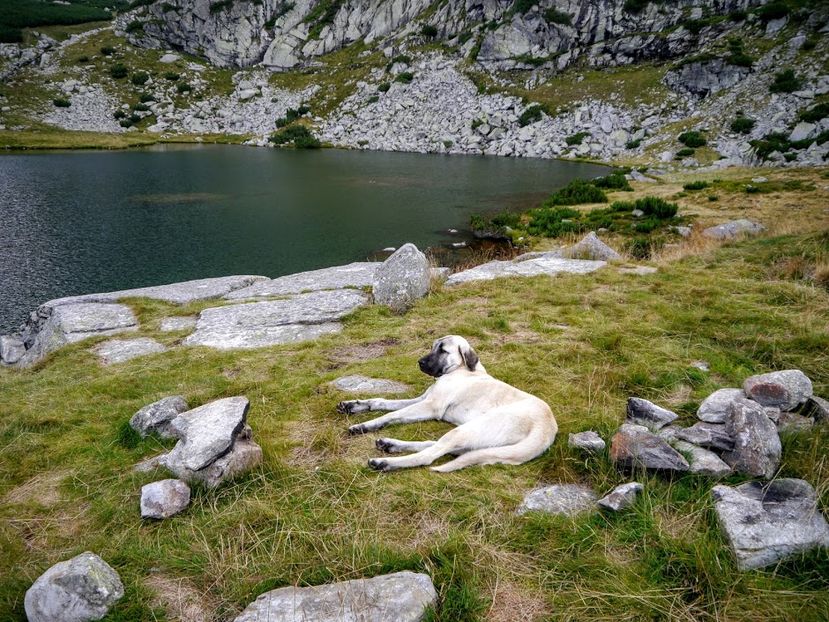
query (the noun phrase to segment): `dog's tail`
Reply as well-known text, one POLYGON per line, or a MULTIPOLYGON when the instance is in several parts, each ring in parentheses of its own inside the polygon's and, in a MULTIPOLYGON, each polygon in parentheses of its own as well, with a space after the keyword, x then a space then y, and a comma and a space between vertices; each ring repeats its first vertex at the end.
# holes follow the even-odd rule
POLYGON ((475 465, 502 464, 518 465, 538 457, 554 442, 557 432, 557 426, 554 420, 550 420, 549 425, 536 424, 527 436, 515 444, 496 447, 491 447, 472 450, 462 454, 453 460, 437 467, 431 467, 432 471, 443 473, 449 472, 475 465))

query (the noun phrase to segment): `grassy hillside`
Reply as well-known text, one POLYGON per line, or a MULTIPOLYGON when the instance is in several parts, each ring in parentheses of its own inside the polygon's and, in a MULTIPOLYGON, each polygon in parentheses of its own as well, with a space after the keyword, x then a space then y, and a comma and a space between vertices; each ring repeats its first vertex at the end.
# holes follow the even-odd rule
POLYGON ((122 0, 74 0, 70 3, 57 4, 43 0, 0 0, 0 42, 16 42, 23 41, 23 29, 27 28, 56 25, 71 25, 110 19, 112 15, 111 10, 124 8, 129 4, 122 0))
MULTIPOLYGON (((812 378, 817 394, 829 395, 829 292, 813 275, 829 273, 829 217, 825 211, 827 179, 811 173, 818 190, 745 195, 738 182, 718 189, 723 210, 700 214, 701 220, 722 220, 734 212, 759 217, 772 229, 767 237, 716 247, 694 241, 665 253, 657 274, 636 277, 611 266, 591 276, 502 280, 436 291, 403 317, 372 306, 356 313, 341 334, 305 344, 239 352, 183 348, 102 369, 85 342, 63 349, 33 370, 0 372, 0 619, 23 620, 23 593, 49 565, 88 549, 98 553, 121 574, 127 592, 107 620, 174 620, 184 608, 226 620, 267 589, 294 584, 306 585, 412 568, 430 573, 441 595, 433 620, 821 620, 829 617, 829 551, 799 557, 763 571, 739 573, 713 517, 709 479, 687 476, 669 480, 639 474, 646 490, 634 508, 618 515, 592 514, 573 519, 513 514, 524 493, 539 484, 580 481, 603 493, 628 478, 616 472, 605 455, 589 460, 567 447, 567 433, 595 429, 607 439, 623 419, 625 398, 634 394, 673 408, 690 424, 700 401, 717 387, 738 386, 749 373, 800 367, 812 378), (383 475, 366 469, 376 435, 348 437, 347 425, 363 419, 336 414, 335 404, 346 396, 325 385, 338 376, 356 373, 405 381, 418 393, 430 383, 414 364, 434 338, 451 332, 468 336, 492 375, 539 395, 551 405, 561 428, 554 446, 539 459, 518 467, 488 466, 441 476, 422 469, 383 475), (183 394, 192 406, 225 396, 246 395, 251 401, 249 421, 266 457, 261 469, 215 491, 196 490, 189 510, 163 522, 141 521, 138 508, 140 486, 167 475, 134 473, 132 465, 163 450, 170 443, 135 437, 126 424, 139 407, 169 394, 183 394), (691 367, 697 359, 710 363, 710 374, 691 367)), ((829 428, 786 435, 780 476, 806 478, 819 492, 823 512, 829 511, 829 428)), ((196 313, 200 304, 184 308, 133 299, 144 333, 174 347, 182 336, 158 332, 160 317, 196 313)), ((404 439, 436 438, 447 426, 434 423, 390 427, 384 434, 404 439)), ((676 195, 683 179, 636 191, 676 195)), ((695 203, 680 199, 688 212, 695 203)))

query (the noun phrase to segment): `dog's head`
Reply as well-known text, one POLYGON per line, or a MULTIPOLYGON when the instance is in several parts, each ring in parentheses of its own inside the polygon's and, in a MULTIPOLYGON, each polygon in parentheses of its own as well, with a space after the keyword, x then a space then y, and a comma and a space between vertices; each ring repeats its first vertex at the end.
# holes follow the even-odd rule
POLYGON ((435 341, 429 354, 421 358, 418 363, 422 372, 434 377, 439 377, 461 368, 465 368, 471 371, 482 369, 478 355, 464 338, 456 335, 448 335, 435 341))

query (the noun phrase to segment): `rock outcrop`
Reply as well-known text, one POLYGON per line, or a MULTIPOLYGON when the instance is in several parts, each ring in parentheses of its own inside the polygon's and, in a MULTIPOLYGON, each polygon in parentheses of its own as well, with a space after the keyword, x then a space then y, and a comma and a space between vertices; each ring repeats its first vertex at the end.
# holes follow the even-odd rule
POLYGON ((399 312, 405 311, 417 301, 428 293, 431 280, 431 273, 429 261, 422 252, 418 250, 416 246, 410 243, 406 243, 398 249, 385 261, 376 270, 372 287, 375 303, 389 306, 393 310, 399 312))

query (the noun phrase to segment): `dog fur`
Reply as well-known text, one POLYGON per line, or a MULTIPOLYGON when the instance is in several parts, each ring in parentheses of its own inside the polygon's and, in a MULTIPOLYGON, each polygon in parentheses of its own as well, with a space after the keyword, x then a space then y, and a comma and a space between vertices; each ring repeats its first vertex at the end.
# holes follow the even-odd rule
POLYGON ((435 341, 429 354, 419 360, 420 370, 438 379, 425 393, 414 399, 392 400, 379 398, 343 401, 337 406, 339 413, 354 414, 371 411, 393 411, 384 415, 349 428, 350 434, 361 434, 378 430, 388 425, 433 420, 440 420, 458 426, 435 441, 410 442, 381 437, 376 442, 377 448, 391 454, 413 452, 406 456, 369 459, 368 465, 375 470, 386 471, 428 465, 444 455, 455 455, 456 459, 431 469, 438 472, 449 472, 469 466, 499 463, 518 465, 541 455, 555 440, 557 424, 549 406, 540 399, 490 376, 480 362, 477 354, 462 336, 449 335, 435 341))

